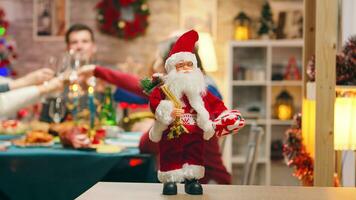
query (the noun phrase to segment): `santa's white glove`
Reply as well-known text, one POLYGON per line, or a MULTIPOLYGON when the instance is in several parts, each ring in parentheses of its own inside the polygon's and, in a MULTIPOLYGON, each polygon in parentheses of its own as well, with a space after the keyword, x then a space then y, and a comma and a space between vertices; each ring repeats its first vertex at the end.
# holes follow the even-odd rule
POLYGON ((149 132, 149 138, 152 142, 156 142, 156 143, 160 141, 162 137, 163 132, 168 126, 163 124, 163 123, 158 122, 160 121, 155 121, 154 125, 151 128, 149 132))
POLYGON ((158 121, 163 124, 168 125, 170 125, 173 121, 174 120, 171 115, 174 109, 174 107, 173 103, 169 100, 162 100, 157 107, 155 112, 155 116, 157 120, 158 121))
POLYGON ((215 133, 215 129, 213 125, 212 121, 209 120, 204 127, 203 131, 204 129, 204 133, 203 138, 205 140, 209 140, 213 137, 215 133))

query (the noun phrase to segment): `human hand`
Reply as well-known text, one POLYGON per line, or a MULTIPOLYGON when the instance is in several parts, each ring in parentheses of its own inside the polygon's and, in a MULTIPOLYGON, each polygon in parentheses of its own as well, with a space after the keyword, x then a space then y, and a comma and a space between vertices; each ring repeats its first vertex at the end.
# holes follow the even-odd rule
POLYGON ((46 81, 50 80, 54 75, 54 71, 48 68, 43 68, 30 73, 21 78, 15 80, 9 83, 10 90, 20 88, 33 85, 38 85, 43 83, 46 81))
POLYGON ((171 114, 171 117, 174 119, 181 116, 184 112, 184 110, 183 109, 175 108, 174 108, 171 114))
POLYGON ((28 84, 26 85, 38 85, 43 83, 46 81, 48 81, 55 76, 53 75, 55 74, 53 70, 48 68, 43 68, 41 69, 40 69, 30 73, 23 77, 24 81, 28 84))
POLYGON ((86 83, 88 79, 94 75, 94 71, 96 66, 94 65, 86 65, 82 66, 80 69, 79 68, 77 72, 78 78, 79 83, 88 84, 86 83))
POLYGON ((92 64, 90 65, 85 65, 81 67, 78 71, 78 75, 80 76, 87 77, 93 76, 94 71, 96 66, 92 64))
POLYGON ((39 86, 38 87, 40 91, 41 96, 42 94, 46 94, 57 91, 57 90, 61 90, 63 87, 63 80, 59 78, 54 78, 47 83, 45 83, 39 86))

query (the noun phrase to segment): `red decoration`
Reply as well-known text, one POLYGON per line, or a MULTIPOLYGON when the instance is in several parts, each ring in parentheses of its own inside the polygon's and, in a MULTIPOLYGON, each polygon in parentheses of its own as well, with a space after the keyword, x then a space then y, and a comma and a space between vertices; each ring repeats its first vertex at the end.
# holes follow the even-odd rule
POLYGON ((299 71, 295 57, 290 57, 288 61, 288 66, 287 64, 286 70, 284 75, 284 79, 287 80, 301 80, 300 72, 299 71))
POLYGON ((130 104, 125 102, 121 102, 118 104, 119 108, 124 109, 128 108, 132 109, 147 108, 148 108, 148 105, 146 104, 130 104))
POLYGON ((95 7, 98 13, 97 18, 99 25, 100 30, 105 33, 119 37, 119 38, 130 39, 136 38, 144 33, 148 23, 147 19, 149 15, 148 4, 147 6, 146 0, 101 0, 95 7))
POLYGON ((245 124, 245 121, 238 110, 231 110, 230 112, 224 113, 219 116, 214 120, 213 119, 213 123, 215 126, 215 132, 218 137, 219 137, 230 134, 230 133, 233 134, 237 133, 245 124))
POLYGON ((129 161, 129 166, 134 167, 142 164, 143 162, 143 160, 139 158, 131 158, 129 161))
POLYGON ((98 129, 98 131, 97 129, 93 139, 92 144, 100 144, 100 141, 104 139, 106 135, 106 131, 103 129, 98 129))
MULTIPOLYGON (((286 139, 283 148, 283 153, 286 163, 290 167, 295 167, 295 172, 294 170, 293 176, 294 176, 301 180, 304 186, 313 186, 313 179, 314 181, 313 172, 314 168, 313 167, 313 159, 307 151, 305 146, 303 142, 301 127, 301 116, 300 112, 294 116, 294 120, 295 124, 290 128, 286 132, 286 139)), ((334 178, 334 186, 336 187, 340 186, 340 184, 337 176, 335 173, 334 178)))
MULTIPOLYGON (((336 81, 337 85, 356 85, 356 35, 352 36, 352 38, 351 36, 345 44, 342 51, 337 53, 336 56, 336 81)), ((307 69, 308 81, 314 82, 315 80, 315 56, 312 56, 309 61, 307 65, 307 69)))

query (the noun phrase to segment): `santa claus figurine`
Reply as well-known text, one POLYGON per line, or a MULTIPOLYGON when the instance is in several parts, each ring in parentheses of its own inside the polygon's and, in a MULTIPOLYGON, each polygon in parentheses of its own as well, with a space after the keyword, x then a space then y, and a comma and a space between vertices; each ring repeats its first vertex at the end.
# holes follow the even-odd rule
MULTIPOLYGON (((204 75, 197 66, 197 60, 194 52, 195 44, 198 40, 198 35, 196 31, 191 30, 180 37, 172 48, 165 63, 165 67, 168 74, 164 77, 163 85, 155 88, 150 95, 150 107, 155 115, 156 121, 149 133, 150 140, 154 142, 159 142, 160 158, 160 168, 158 172, 158 180, 163 183, 163 195, 177 195, 177 189, 176 183, 184 182, 185 186, 185 192, 192 195, 199 195, 203 194, 203 189, 198 180, 204 177, 205 170, 203 157, 204 151, 204 140, 208 140, 215 135, 215 126, 213 121, 223 114, 229 112, 222 101, 210 93, 204 80, 204 75)), ((238 125, 233 128, 240 127, 242 118, 237 117, 233 123, 238 125)), ((218 120, 220 124, 222 120, 218 120)))

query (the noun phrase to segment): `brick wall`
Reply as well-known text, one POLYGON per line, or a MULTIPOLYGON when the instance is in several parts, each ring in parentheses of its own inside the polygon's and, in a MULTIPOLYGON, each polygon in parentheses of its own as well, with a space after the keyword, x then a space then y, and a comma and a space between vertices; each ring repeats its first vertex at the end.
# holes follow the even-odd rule
MULTIPOLYGON (((113 65, 120 62, 124 62, 129 55, 146 66, 152 61, 157 43, 173 31, 179 28, 179 0, 148 0, 149 8, 151 12, 149 19, 149 26, 145 36, 129 41, 118 39, 114 37, 102 34, 96 29, 95 12, 93 9, 98 0, 70 0, 70 23, 85 23, 94 29, 98 47, 97 59, 103 62, 113 65)), ((65 46, 64 41, 35 41, 32 34, 33 0, 0 0, 0 6, 4 7, 11 24, 10 32, 13 36, 17 43, 17 51, 19 55, 19 59, 15 67, 18 71, 20 75, 24 74, 32 70, 43 66, 48 57, 58 55, 65 50, 65 46)), ((217 9, 217 28, 216 47, 219 67, 219 71, 212 75, 217 82, 224 96, 226 96, 226 80, 227 48, 228 41, 232 38, 233 29, 233 25, 232 21, 237 12, 243 9, 253 17, 257 17, 260 12, 260 8, 264 0, 218 0, 217 9)))

